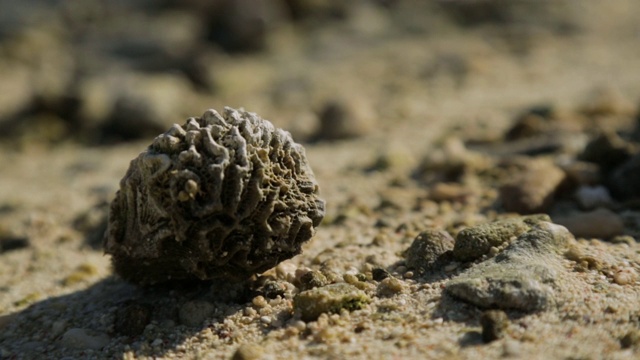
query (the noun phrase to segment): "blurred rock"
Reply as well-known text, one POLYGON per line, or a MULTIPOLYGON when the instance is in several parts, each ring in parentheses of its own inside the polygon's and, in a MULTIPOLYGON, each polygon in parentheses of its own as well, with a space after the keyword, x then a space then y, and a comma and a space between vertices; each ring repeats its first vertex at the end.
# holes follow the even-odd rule
POLYGON ((488 343, 502 338, 509 325, 509 319, 507 315, 504 311, 498 310, 490 310, 483 312, 480 319, 480 323, 482 327, 482 337, 484 342, 488 343))
POLYGON ((514 140, 540 134, 546 132, 548 129, 548 123, 553 114, 554 108, 550 105, 542 105, 538 106, 535 106, 526 110, 515 119, 514 124, 505 134, 504 137, 507 140, 514 140))
POLYGON ((623 233, 624 229, 624 224, 621 217, 610 210, 603 208, 599 208, 589 212, 579 213, 563 216, 558 216, 553 218, 554 222, 565 226, 575 237, 607 239, 623 233))
POLYGON ((629 159, 632 155, 638 151, 636 147, 631 143, 627 142, 614 132, 604 132, 589 142, 579 158, 584 161, 595 163, 606 173, 629 159))
POLYGON ((362 136, 370 132, 373 126, 373 117, 372 110, 369 105, 357 100, 350 99, 346 101, 334 100, 327 102, 323 107, 318 115, 320 124, 315 136, 315 140, 335 140, 352 138, 362 136))
POLYGON ((25 237, 8 234, 0 233, 0 254, 7 252, 26 248, 30 246, 30 242, 29 238, 25 237))
POLYGON ((102 121, 96 119, 100 133, 99 141, 105 143, 138 139, 143 138, 152 138, 165 131, 175 119, 180 118, 187 104, 185 102, 191 95, 190 85, 183 77, 175 75, 132 75, 124 78, 110 89, 108 96, 112 106, 108 116, 102 121))
POLYGON ((608 116, 617 115, 630 116, 636 111, 634 104, 628 99, 618 90, 610 87, 596 88, 588 97, 583 106, 581 112, 588 116, 594 117, 601 116, 608 116))
POLYGON ((264 50, 267 44, 267 36, 271 27, 282 19, 284 9, 280 7, 278 2, 266 0, 225 0, 221 1, 214 1, 207 16, 209 32, 208 38, 229 52, 252 52, 264 50))
POLYGON ((344 19, 348 17, 352 6, 351 2, 338 0, 284 0, 288 10, 294 20, 307 20, 311 19, 317 22, 328 19, 344 19))
POLYGON ((617 198, 624 201, 640 198, 640 152, 616 168, 611 174, 608 180, 609 187, 613 195, 617 198))
POLYGON ((109 343, 110 339, 108 335, 88 329, 76 328, 72 328, 65 332, 60 341, 62 345, 69 348, 82 349, 100 350, 109 343))
POLYGON ((545 212, 550 208, 553 203, 555 194, 557 190, 566 178, 566 174, 560 168, 549 162, 536 161, 526 162, 520 173, 514 175, 512 180, 500 188, 500 196, 503 206, 506 211, 527 214, 545 212))
POLYGON ((589 162, 573 160, 565 164, 560 165, 567 175, 568 181, 574 186, 596 186, 602 182, 602 177, 599 165, 589 162))
POLYGON ((584 209, 589 210, 593 209, 597 207, 611 205, 612 199, 606 187, 599 185, 597 186, 581 186, 576 190, 575 197, 580 206, 584 209))

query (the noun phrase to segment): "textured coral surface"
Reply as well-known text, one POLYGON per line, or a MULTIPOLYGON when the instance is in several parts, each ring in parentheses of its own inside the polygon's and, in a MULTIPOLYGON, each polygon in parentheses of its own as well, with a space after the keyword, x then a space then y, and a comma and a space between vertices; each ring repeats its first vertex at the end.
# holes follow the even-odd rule
POLYGON ((324 202, 318 198, 318 186, 306 159, 303 147, 295 143, 288 132, 276 128, 269 122, 252 113, 226 107, 223 116, 213 110, 208 110, 199 118, 191 118, 182 126, 176 125, 155 139, 149 148, 132 161, 112 204, 105 242, 106 252, 112 255, 115 269, 124 279, 145 284, 177 279, 245 278, 268 269, 301 252, 301 245, 312 237, 324 214, 324 202))

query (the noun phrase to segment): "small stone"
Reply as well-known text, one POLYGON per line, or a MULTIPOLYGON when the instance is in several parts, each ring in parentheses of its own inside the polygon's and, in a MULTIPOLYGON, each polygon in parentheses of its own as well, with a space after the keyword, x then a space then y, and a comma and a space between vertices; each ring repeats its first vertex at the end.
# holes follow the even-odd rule
POLYGON ((147 305, 132 303, 118 310, 115 315, 114 330, 118 333, 127 336, 136 336, 142 334, 145 328, 151 321, 151 308, 147 305))
POLYGON ((406 263, 409 268, 418 270, 422 272, 431 270, 438 265, 438 261, 443 254, 454 249, 454 240, 449 233, 443 230, 427 230, 420 233, 414 240, 409 248, 405 252, 406 263))
POLYGON ((110 340, 109 336, 105 334, 87 329, 77 328, 73 328, 66 331, 63 335, 60 341, 62 345, 69 348, 99 350, 108 344, 110 340))
POLYGON ((589 142, 580 156, 581 160, 597 164, 601 169, 603 173, 607 173, 621 164, 630 159, 634 152, 633 146, 622 138, 616 133, 612 131, 608 131, 601 134, 589 142))
POLYGON ((318 271, 312 270, 305 273, 305 274, 300 277, 300 289, 304 291, 304 290, 308 290, 313 288, 320 287, 327 285, 328 281, 327 277, 318 271))
POLYGON ((595 186, 603 181, 601 179, 602 177, 600 167, 599 165, 589 162, 583 161, 572 161, 571 163, 561 165, 567 176, 568 180, 573 184, 580 186, 595 186))
POLYGON ((377 267, 372 270, 372 276, 373 280, 377 281, 381 281, 387 278, 392 275, 387 271, 388 270, 381 268, 377 267))
POLYGON ((460 202, 465 200, 471 196, 471 192, 467 189, 461 185, 456 183, 436 183, 431 189, 429 196, 430 199, 437 202, 447 201, 456 202, 456 201, 460 202))
POLYGON ((316 320, 322 313, 339 313, 343 309, 350 311, 361 309, 371 300, 365 293, 354 286, 344 283, 337 283, 304 291, 298 294, 294 299, 294 308, 300 315, 303 321, 311 321, 316 320))
POLYGON ((621 347, 625 349, 630 348, 635 348, 640 347, 640 330, 634 329, 635 330, 631 330, 624 335, 620 340, 621 347))
POLYGON ((263 348, 256 344, 246 343, 241 345, 240 345, 232 357, 232 360, 255 360, 262 359, 264 355, 263 348))
POLYGON ((520 343, 518 341, 514 340, 506 340, 503 345, 503 348, 502 353, 504 357, 520 357, 522 352, 520 343))
POLYGON ((500 189, 500 196, 504 209, 509 212, 514 212, 522 214, 529 214, 545 212, 550 208, 553 203, 556 191, 566 178, 565 172, 563 170, 551 163, 537 161, 528 163, 520 173, 514 176, 513 180, 504 185, 500 189))
POLYGON ((531 224, 534 224, 539 221, 550 221, 549 217, 545 215, 532 215, 529 216, 505 219, 479 225, 464 229, 458 233, 453 250, 453 255, 456 260, 463 261, 472 261, 477 259, 490 252, 492 247, 500 247, 511 242, 514 239, 531 228, 531 224))
POLYGON ((269 299, 274 299, 280 296, 284 296, 286 290, 286 286, 282 282, 267 280, 264 285, 260 289, 264 296, 269 299))
POLYGON ((614 282, 619 285, 625 285, 634 284, 638 278, 638 275, 635 269, 630 267, 627 267, 620 269, 614 273, 613 278, 614 282))
POLYGON ((383 280, 379 283, 377 291, 379 296, 383 296, 384 297, 388 296, 392 296, 403 292, 406 287, 404 283, 400 280, 394 277, 388 277, 383 280))
POLYGON ((561 273, 566 271, 561 261, 559 254, 565 251, 571 238, 571 234, 562 226, 546 222, 541 222, 529 231, 521 235, 501 253, 495 257, 472 267, 447 283, 444 289, 448 294, 483 308, 512 309, 527 312, 532 312, 545 309, 555 303, 555 289, 563 284, 561 273))
POLYGON ((589 212, 571 214, 571 215, 554 218, 554 222, 565 226, 575 237, 607 239, 623 233, 624 229, 624 224, 620 216, 612 211, 605 208, 599 208, 589 212))
POLYGON ((600 185, 596 186, 581 186, 576 190, 575 197, 577 201, 583 209, 591 210, 596 208, 600 206, 605 206, 611 204, 612 200, 608 190, 604 186, 600 185))
POLYGON ((352 138, 367 134, 372 129, 372 116, 370 106, 359 101, 344 102, 335 100, 326 103, 319 114, 320 125, 316 135, 316 140, 334 140, 352 138))
POLYGON ((252 303, 256 308, 260 309, 268 306, 268 302, 266 300, 263 296, 259 295, 260 296, 257 296, 252 299, 252 303))
POLYGON ((490 310, 484 312, 481 316, 480 321, 482 328, 482 337, 484 342, 487 343, 497 340, 503 337, 505 332, 509 325, 509 319, 507 315, 504 311, 498 310, 490 310))
POLYGON ((180 308, 178 313, 180 322, 184 325, 192 327, 196 327, 202 325, 203 322, 212 315, 215 309, 214 305, 209 302, 202 300, 194 300, 186 303, 180 308))

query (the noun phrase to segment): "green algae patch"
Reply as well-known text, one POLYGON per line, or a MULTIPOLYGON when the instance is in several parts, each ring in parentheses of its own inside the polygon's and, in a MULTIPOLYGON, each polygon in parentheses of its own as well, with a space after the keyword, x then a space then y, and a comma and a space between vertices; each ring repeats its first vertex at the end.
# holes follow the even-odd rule
POLYGON ((316 320, 322 313, 338 313, 343 309, 350 311, 361 309, 371 300, 365 293, 354 286, 346 283, 337 283, 304 291, 298 294, 294 300, 294 308, 301 316, 302 320, 307 321, 311 321, 316 320))

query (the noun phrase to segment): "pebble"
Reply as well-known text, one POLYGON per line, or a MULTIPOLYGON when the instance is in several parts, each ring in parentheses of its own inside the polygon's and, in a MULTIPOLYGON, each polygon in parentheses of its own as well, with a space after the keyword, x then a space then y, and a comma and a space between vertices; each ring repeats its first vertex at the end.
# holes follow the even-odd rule
POLYGON ((514 179, 500 188, 500 196, 504 209, 509 212, 514 212, 522 214, 529 214, 545 212, 550 208, 554 200, 555 193, 566 178, 565 172, 554 164, 546 162, 536 161, 527 163, 521 173, 515 176, 514 179))
POLYGON ((392 296, 403 292, 406 287, 404 283, 400 280, 394 277, 387 277, 381 281, 378 287, 377 291, 379 296, 383 296, 384 297, 388 296, 392 296))
POLYGON ((214 305, 209 302, 202 300, 194 300, 186 303, 180 308, 178 313, 180 322, 184 325, 192 327, 200 326, 204 321, 212 315, 215 309, 214 305))
POLYGON ((633 146, 622 138, 615 132, 609 131, 601 134, 589 142, 580 156, 581 160, 597 164, 605 174, 606 173, 628 160, 633 155, 634 151, 633 146))
POLYGON ((415 238, 410 246, 405 252, 406 263, 408 268, 415 269, 421 272, 431 270, 439 265, 438 259, 445 253, 454 249, 454 239, 449 233, 443 230, 438 230, 430 229, 422 232, 415 238))
POLYGON ((609 239, 617 235, 621 235, 624 230, 624 223, 620 216, 612 211, 605 208, 599 208, 588 212, 580 213, 575 213, 567 216, 555 217, 553 221, 564 226, 576 237, 589 238, 609 239))
POLYGON ((299 286, 301 290, 308 290, 313 288, 325 286, 329 282, 326 276, 320 272, 315 270, 310 270, 300 277, 300 286, 299 286))
POLYGON ((234 360, 256 360, 264 358, 264 352, 263 348, 256 344, 246 343, 241 345, 240 345, 236 351, 233 355, 231 359, 234 360))
POLYGON ((341 310, 353 311, 362 308, 371 301, 369 297, 355 286, 344 283, 337 283, 318 288, 303 291, 294 298, 294 308, 304 321, 311 321, 316 320, 322 313, 340 313, 341 310))
POLYGON ((583 209, 590 210, 594 209, 601 206, 605 206, 611 204, 612 199, 607 188, 601 185, 595 186, 582 186, 577 189, 575 195, 576 200, 583 209))
POLYGON ((583 161, 572 161, 563 165, 561 165, 571 183, 578 185, 595 186, 602 182, 602 177, 600 167, 599 165, 589 162, 583 161))
POLYGON ((448 294, 482 308, 511 309, 527 312, 533 312, 545 309, 555 303, 555 289, 561 285, 562 273, 566 271, 558 254, 565 251, 571 238, 571 234, 562 226, 542 221, 531 230, 519 236, 510 246, 497 256, 476 265, 470 268, 457 277, 449 281, 445 286, 445 290, 448 294))
POLYGON ((447 201, 455 202, 460 201, 464 201, 471 197, 472 193, 467 189, 461 185, 456 183, 436 183, 431 189, 429 194, 429 198, 434 201, 438 202, 447 201))
POLYGON ((484 342, 487 343, 497 340, 503 337, 505 332, 509 325, 509 319, 507 315, 504 311, 498 310, 490 310, 485 312, 481 315, 480 322, 482 329, 482 337, 484 342))
POLYGON ((506 340, 503 345, 502 353, 504 357, 520 357, 522 351, 521 346, 519 342, 515 340, 506 340))
POLYGON ((336 100, 332 100, 327 102, 320 111, 319 116, 320 125, 315 136, 316 140, 334 140, 358 137, 369 133, 372 127, 373 118, 370 107, 359 101, 354 101, 344 102, 336 100))
POLYGON ((77 328, 73 328, 66 331, 63 335, 60 341, 62 345, 69 348, 99 350, 108 344, 110 340, 109 336, 105 334, 87 329, 77 328))
POLYGON ((637 274, 636 270, 630 267, 620 269, 614 273, 613 278, 614 282, 619 285, 625 285, 634 284, 638 278, 638 274, 637 274))
POLYGON ((377 281, 381 281, 387 278, 392 275, 387 271, 388 270, 378 267, 372 269, 372 276, 373 280, 377 281))

